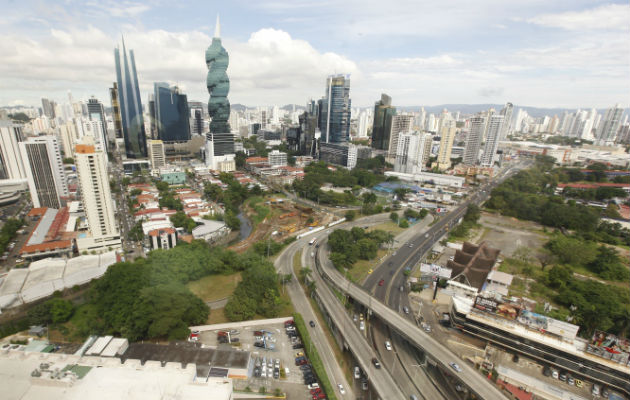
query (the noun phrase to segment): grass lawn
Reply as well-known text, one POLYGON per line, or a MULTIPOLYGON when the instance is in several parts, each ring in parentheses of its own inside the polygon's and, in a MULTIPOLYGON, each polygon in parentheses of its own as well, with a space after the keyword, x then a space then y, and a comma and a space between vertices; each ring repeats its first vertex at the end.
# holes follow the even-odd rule
POLYGON ((398 226, 396 222, 390 221, 388 221, 377 225, 371 226, 367 229, 365 230, 368 232, 376 230, 381 230, 392 233, 395 236, 402 232, 406 230, 406 228, 402 228, 398 226))
POLYGON ((380 259, 388 252, 383 249, 379 249, 377 253, 377 257, 372 260, 360 260, 355 263, 352 268, 348 270, 348 274, 350 278, 353 282, 362 282, 367 276, 369 270, 374 268, 378 264, 380 259))
POLYGON ((218 308, 220 309, 215 309, 211 310, 208 318, 206 322, 207 325, 219 324, 224 323, 230 322, 227 318, 224 313, 224 309, 222 308, 218 308))
POLYGON ((228 275, 212 275, 206 276, 196 281, 189 282, 186 286, 196 295, 204 301, 213 301, 222 299, 231 295, 242 278, 240 272, 228 275))

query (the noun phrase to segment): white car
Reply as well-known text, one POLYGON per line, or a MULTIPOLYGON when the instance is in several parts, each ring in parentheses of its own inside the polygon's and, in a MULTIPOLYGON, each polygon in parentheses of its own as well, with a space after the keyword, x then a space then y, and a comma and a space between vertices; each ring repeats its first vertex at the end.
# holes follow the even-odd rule
POLYGON ((342 384, 338 384, 339 391, 342 395, 345 394, 345 390, 342 384))
POLYGON ((310 390, 319 388, 319 384, 318 383, 314 383, 309 385, 306 387, 310 390))
POLYGON ((391 351, 392 349, 392 347, 390 342, 389 340, 385 342, 385 344, 386 350, 391 351))
POLYGON ((456 363, 452 362, 448 364, 457 372, 461 372, 462 371, 461 367, 456 363))
POLYGON ((364 330, 365 329, 365 325, 364 321, 360 321, 360 330, 364 330))

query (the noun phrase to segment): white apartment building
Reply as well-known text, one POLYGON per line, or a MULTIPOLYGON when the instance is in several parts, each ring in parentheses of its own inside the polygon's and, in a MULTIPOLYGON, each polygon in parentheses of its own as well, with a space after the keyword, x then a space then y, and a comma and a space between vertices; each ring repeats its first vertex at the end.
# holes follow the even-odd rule
POLYGON ((403 133, 399 135, 395 161, 393 169, 397 172, 408 174, 418 174, 423 170, 430 157, 433 138, 431 134, 425 133, 414 132, 412 133, 403 133))
POLYGON ((147 146, 148 154, 151 166, 155 170, 164 167, 166 163, 164 144, 162 140, 147 140, 147 146))
POLYGON ((468 165, 474 165, 477 163, 483 134, 485 129, 485 121, 484 117, 478 116, 470 118, 470 124, 463 157, 463 164, 468 165))
POLYGON ((490 116, 487 128, 487 134, 482 157, 481 158, 481 167, 492 167, 494 164, 499 143, 504 129, 505 117, 504 115, 495 114, 490 116))
POLYGON ((34 208, 45 207, 56 209, 62 208, 62 197, 67 197, 69 193, 59 146, 57 138, 53 136, 41 136, 37 137, 31 137, 24 141, 19 143, 20 151, 26 172, 29 189, 34 208))
POLYGON ((18 144, 24 140, 24 136, 22 130, 22 126, 8 121, 0 121, 0 179, 26 179, 26 173, 18 144))
POLYGON ((86 137, 82 144, 77 144, 75 148, 75 159, 81 190, 83 204, 91 236, 77 238, 77 245, 80 251, 102 251, 121 247, 120 235, 114 214, 114 207, 110 190, 106 160, 104 152, 96 148, 91 137, 86 137))
POLYGON ((411 132, 414 117, 411 115, 406 115, 405 114, 392 116, 392 120, 390 138, 388 153, 390 160, 394 161, 397 153, 398 145, 399 135, 403 133, 407 133, 411 132))
POLYGON ((268 162, 271 167, 282 166, 286 166, 288 161, 287 160, 287 153, 279 151, 280 150, 272 150, 268 155, 268 162))

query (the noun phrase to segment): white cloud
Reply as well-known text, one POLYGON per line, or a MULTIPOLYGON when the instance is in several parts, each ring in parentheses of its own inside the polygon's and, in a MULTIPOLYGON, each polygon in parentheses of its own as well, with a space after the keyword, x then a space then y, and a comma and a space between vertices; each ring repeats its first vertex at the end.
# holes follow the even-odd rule
POLYGON ((630 6, 627 4, 608 4, 596 8, 579 11, 571 11, 562 13, 548 14, 543 14, 527 20, 530 23, 542 26, 560 28, 568 30, 621 30, 628 31, 630 27, 630 6))

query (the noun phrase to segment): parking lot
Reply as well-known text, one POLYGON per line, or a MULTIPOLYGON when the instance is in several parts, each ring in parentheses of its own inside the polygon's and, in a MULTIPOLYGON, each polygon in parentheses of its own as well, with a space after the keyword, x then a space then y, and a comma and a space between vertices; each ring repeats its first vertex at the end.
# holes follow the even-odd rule
POLYGON ((251 353, 253 368, 251 368, 251 377, 247 380, 234 380, 235 390, 244 390, 248 388, 254 392, 258 392, 261 387, 265 387, 268 392, 272 392, 278 387, 290 398, 313 398, 304 382, 303 372, 300 365, 296 365, 296 356, 300 353, 304 353, 304 348, 295 348, 301 345, 301 340, 296 336, 295 340, 288 336, 284 323, 276 323, 251 326, 239 326, 235 323, 234 328, 224 328, 215 330, 201 331, 198 335, 198 341, 205 346, 215 347, 219 349, 235 346, 251 353))

